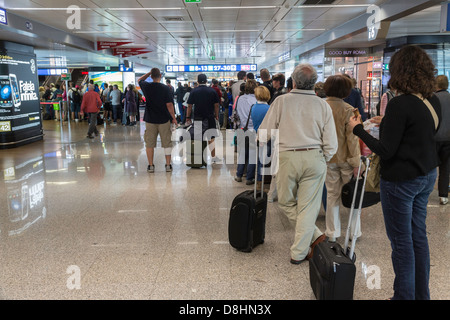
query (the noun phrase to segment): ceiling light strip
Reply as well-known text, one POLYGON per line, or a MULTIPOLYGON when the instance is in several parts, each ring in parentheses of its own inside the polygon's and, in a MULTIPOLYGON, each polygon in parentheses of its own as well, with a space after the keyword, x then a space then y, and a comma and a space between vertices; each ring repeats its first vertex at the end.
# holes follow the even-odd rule
MULTIPOLYGON (((52 8, 34 7, 28 7, 24 8, 7 8, 7 10, 12 11, 34 11, 32 10, 39 11, 65 11, 72 10, 72 9, 67 7, 65 8, 52 8)), ((79 10, 83 11, 92 10, 89 8, 81 8, 80 6, 79 10)))
POLYGON ((229 7, 201 7, 198 9, 209 10, 219 10, 236 9, 277 9, 281 7, 279 6, 231 6, 229 7))
POLYGON ((368 7, 372 5, 370 4, 347 4, 326 5, 322 5, 318 4, 320 5, 302 5, 294 6, 293 8, 307 9, 308 8, 340 8, 359 7, 368 7))
POLYGON ((186 8, 180 7, 171 7, 153 8, 144 8, 140 7, 142 8, 109 8, 105 10, 110 11, 153 11, 158 11, 177 10, 183 10, 186 8))

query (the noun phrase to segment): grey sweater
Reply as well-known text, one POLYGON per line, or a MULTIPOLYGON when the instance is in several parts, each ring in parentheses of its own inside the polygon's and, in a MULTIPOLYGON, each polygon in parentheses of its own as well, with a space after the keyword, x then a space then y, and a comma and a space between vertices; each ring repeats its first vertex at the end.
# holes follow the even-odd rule
POLYGON ((271 105, 263 121, 258 130, 259 138, 261 142, 269 141, 273 134, 272 130, 278 130, 279 148, 279 152, 302 148, 321 148, 327 162, 334 156, 338 148, 338 142, 333 113, 331 108, 326 101, 316 96, 313 90, 304 90, 294 89, 289 93, 278 97, 271 105))
POLYGON ((440 123, 440 126, 436 134, 435 139, 440 142, 446 141, 450 141, 450 93, 445 90, 437 91, 435 95, 439 98, 441 105, 442 119, 440 123))

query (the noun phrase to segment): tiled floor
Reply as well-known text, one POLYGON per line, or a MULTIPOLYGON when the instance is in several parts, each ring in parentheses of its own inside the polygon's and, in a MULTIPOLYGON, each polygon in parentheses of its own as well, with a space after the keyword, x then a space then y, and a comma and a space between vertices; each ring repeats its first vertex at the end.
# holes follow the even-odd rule
MULTIPOLYGON (((147 162, 142 137, 144 126, 128 127, 104 125, 100 127, 101 135, 90 142, 86 137, 87 123, 61 124, 53 121, 44 121, 45 140, 10 150, 0 150, 0 168, 3 175, 0 184, 0 299, 273 299, 278 300, 315 299, 310 286, 308 262, 295 266, 289 263, 289 249, 294 231, 275 203, 268 203, 266 241, 251 253, 240 253, 228 244, 228 218, 230 206, 234 196, 246 189, 245 184, 233 181, 236 166, 232 164, 213 164, 203 169, 190 169, 184 164, 175 164, 173 173, 164 172, 162 149, 156 151, 156 173, 146 173, 147 162)), ((390 247, 385 233, 380 204, 362 211, 362 236, 357 243, 357 273, 354 298, 360 300, 386 299, 392 295, 393 272, 390 260, 390 247), (379 287, 373 288, 375 274, 380 280, 379 287)), ((428 228, 431 251, 431 295, 433 299, 450 299, 450 256, 449 205, 440 207, 435 190, 429 201, 428 228)), ((316 223, 324 230, 324 215, 322 211, 316 223)), ((233 152, 232 147, 225 143, 227 152, 233 152)))

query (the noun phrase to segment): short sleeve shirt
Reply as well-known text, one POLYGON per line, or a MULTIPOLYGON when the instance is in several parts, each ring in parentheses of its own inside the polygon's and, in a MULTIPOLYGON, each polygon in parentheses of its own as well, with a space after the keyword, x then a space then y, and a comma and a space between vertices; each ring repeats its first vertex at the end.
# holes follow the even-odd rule
POLYGON ((190 94, 187 103, 194 105, 194 114, 195 120, 201 120, 209 118, 214 117, 215 109, 214 105, 219 102, 219 97, 216 91, 212 88, 204 85, 200 85, 200 86, 194 89, 190 94))
POLYGON ((144 121, 148 123, 161 124, 169 122, 167 121, 172 121, 172 118, 167 108, 167 103, 173 103, 173 96, 169 87, 163 84, 155 82, 151 83, 144 81, 140 81, 139 85, 144 95, 146 100, 146 104, 144 117, 144 121))

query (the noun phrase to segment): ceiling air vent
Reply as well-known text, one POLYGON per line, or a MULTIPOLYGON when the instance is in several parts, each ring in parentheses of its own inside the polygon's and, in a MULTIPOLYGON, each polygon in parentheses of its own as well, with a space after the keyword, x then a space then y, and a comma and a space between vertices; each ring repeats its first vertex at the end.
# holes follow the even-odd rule
POLYGON ((328 5, 332 4, 337 1, 335 0, 307 0, 301 5, 328 5))
POLYGON ((264 42, 264 43, 269 44, 277 44, 281 43, 281 40, 267 40, 265 41, 264 42))
POLYGON ((194 38, 190 35, 185 35, 187 36, 179 36, 179 38, 184 39, 190 39, 194 38))
POLYGON ((184 21, 183 17, 179 16, 174 16, 170 17, 163 17, 164 20, 168 22, 177 22, 184 21))

